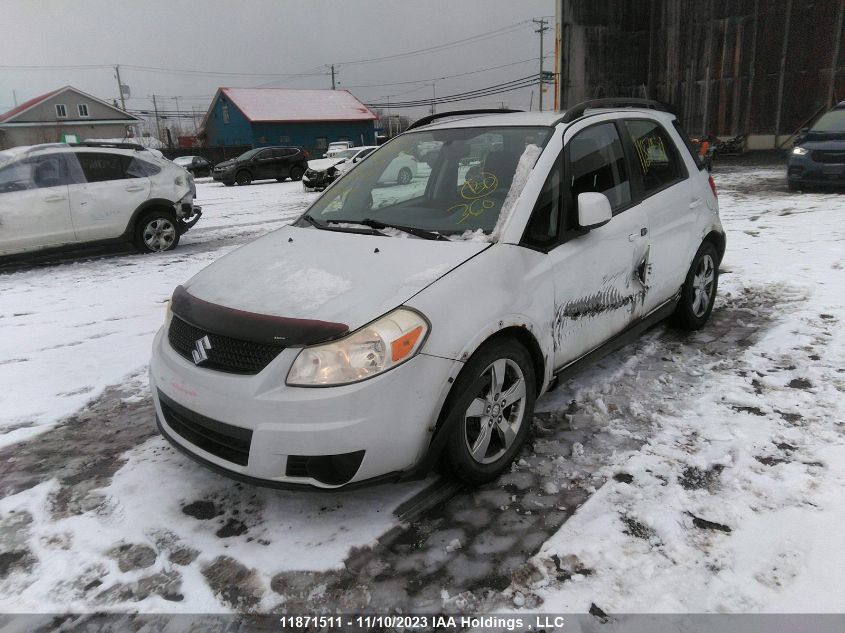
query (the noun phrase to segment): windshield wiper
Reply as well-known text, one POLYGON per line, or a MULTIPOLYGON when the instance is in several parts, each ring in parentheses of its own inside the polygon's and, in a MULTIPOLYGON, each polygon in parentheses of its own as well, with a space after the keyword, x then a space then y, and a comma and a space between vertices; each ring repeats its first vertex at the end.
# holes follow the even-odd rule
POLYGON ((450 241, 446 236, 436 231, 431 231, 415 227, 411 227, 397 224, 387 223, 377 220, 367 218, 355 222, 378 230, 388 228, 395 229, 423 239, 432 240, 441 240, 450 241))
POLYGON ((333 220, 335 219, 326 220, 324 224, 308 214, 305 214, 300 217, 318 229, 339 232, 346 232, 375 235, 385 235, 377 231, 373 226, 368 229, 358 229, 351 227, 345 227, 329 226, 340 223, 357 224, 365 226, 369 226, 359 221, 333 220))

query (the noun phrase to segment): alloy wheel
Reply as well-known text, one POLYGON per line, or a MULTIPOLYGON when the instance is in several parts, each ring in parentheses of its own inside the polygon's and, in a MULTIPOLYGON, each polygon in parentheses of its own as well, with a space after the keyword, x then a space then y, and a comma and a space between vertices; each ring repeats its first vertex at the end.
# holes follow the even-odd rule
POLYGON ((705 314, 711 302, 714 288, 715 272, 715 265, 711 256, 705 253, 700 259, 693 278, 692 311, 696 317, 700 317, 705 314))
POLYGON ((143 240, 146 247, 153 252, 159 252, 168 250, 172 245, 176 237, 176 228, 172 222, 165 218, 154 218, 146 224, 143 233, 143 240))
POLYGON ((490 464, 500 459, 513 444, 524 421, 526 394, 526 382, 524 374, 517 363, 508 358, 502 358, 490 364, 481 375, 485 384, 466 410, 464 424, 464 439, 470 455, 474 461, 483 464, 490 464))

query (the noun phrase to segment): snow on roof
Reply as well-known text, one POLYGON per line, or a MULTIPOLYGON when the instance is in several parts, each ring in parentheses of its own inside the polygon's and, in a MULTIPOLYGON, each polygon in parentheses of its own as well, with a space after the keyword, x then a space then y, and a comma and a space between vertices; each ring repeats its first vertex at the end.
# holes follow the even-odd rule
POLYGON ((0 115, 0 122, 5 121, 26 110, 40 102, 46 100, 59 92, 65 88, 65 87, 54 90, 26 101, 10 110, 0 115))
POLYGON ((252 122, 309 121, 368 121, 377 119, 376 115, 346 90, 296 90, 276 88, 220 88, 221 93, 230 101, 252 122))

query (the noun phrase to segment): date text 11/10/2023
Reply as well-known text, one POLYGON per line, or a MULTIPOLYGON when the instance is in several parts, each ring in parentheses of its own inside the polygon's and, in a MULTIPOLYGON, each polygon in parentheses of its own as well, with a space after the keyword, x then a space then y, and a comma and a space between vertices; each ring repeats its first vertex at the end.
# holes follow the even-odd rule
POLYGON ((392 615, 382 615, 328 616, 288 615, 282 616, 279 621, 283 628, 304 629, 314 627, 320 630, 336 629, 346 631, 369 630, 374 628, 403 629, 408 631, 437 629, 459 631, 469 629, 479 630, 490 629, 513 631, 560 629, 564 626, 564 618, 560 616, 537 615, 532 616, 483 615, 477 616, 455 615, 392 615))

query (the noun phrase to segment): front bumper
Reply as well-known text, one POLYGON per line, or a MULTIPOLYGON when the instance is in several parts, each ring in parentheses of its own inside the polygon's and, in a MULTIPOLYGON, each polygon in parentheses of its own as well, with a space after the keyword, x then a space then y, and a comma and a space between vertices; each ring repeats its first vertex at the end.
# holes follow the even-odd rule
POLYGON ((235 176, 235 171, 230 169, 221 171, 213 170, 211 175, 214 181, 221 182, 234 182, 235 176))
POLYGON ((314 388, 288 387, 284 383, 288 371, 300 348, 285 349, 262 371, 254 375, 235 375, 196 366, 172 350, 163 327, 155 337, 150 370, 150 384, 159 426, 164 436, 178 448, 207 465, 238 478, 273 486, 307 485, 327 489, 395 476, 414 467, 426 454, 447 381, 455 362, 421 354, 401 366, 366 381, 339 387, 314 388))
POLYGON ((337 179, 338 175, 339 174, 331 175, 326 171, 319 171, 308 169, 305 173, 302 178, 303 187, 307 190, 315 190, 319 191, 324 189, 337 179))
POLYGON ((803 185, 838 187, 845 186, 845 163, 828 163, 816 162, 808 155, 803 157, 791 156, 788 167, 788 179, 790 184, 798 186, 803 185))

